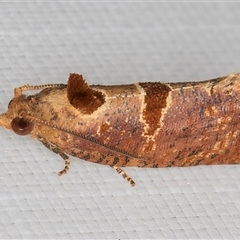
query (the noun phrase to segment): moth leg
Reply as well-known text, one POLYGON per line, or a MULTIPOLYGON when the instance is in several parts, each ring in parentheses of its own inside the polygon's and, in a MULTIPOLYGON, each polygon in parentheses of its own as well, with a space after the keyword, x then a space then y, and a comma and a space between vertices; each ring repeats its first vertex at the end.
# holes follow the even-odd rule
POLYGON ((39 136, 38 135, 38 140, 42 142, 45 147, 46 147, 50 150, 59 155, 63 158, 65 162, 65 166, 64 166, 63 170, 62 170, 57 174, 60 176, 67 173, 70 167, 70 158, 60 149, 55 145, 47 141, 46 139, 39 136))
POLYGON ((60 176, 67 173, 70 167, 70 159, 66 154, 62 152, 63 153, 59 153, 59 154, 64 160, 65 164, 64 169, 59 172, 58 173, 59 177, 60 176))
POLYGON ((134 187, 135 183, 132 178, 125 173, 121 168, 114 166, 111 167, 116 170, 121 176, 131 184, 132 187, 133 185, 134 187))

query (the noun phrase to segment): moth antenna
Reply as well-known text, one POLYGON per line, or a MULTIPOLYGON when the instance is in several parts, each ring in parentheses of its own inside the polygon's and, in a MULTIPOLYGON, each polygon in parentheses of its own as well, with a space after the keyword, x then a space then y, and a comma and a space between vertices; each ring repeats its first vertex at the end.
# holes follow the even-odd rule
POLYGON ((43 85, 25 85, 21 87, 15 88, 14 91, 14 97, 16 98, 20 96, 21 96, 23 91, 34 90, 42 90, 48 88, 61 87, 65 87, 68 85, 64 84, 45 84, 43 85))

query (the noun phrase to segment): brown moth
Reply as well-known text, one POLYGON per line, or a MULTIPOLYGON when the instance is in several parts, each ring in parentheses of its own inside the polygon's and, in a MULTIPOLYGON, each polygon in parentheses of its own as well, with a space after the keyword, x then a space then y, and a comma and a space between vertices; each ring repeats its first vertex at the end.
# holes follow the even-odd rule
POLYGON ((0 115, 0 125, 9 129, 20 135, 25 135, 29 134, 39 140, 48 148, 62 157, 65 161, 65 167, 58 175, 66 174, 70 165, 70 160, 67 154, 92 162, 108 165, 112 167, 134 186, 134 182, 120 167, 130 166, 159 168, 164 167, 176 167, 217 164, 240 164, 240 73, 210 80, 198 82, 170 83, 151 82, 113 86, 93 85, 89 86, 80 75, 71 73, 67 84, 53 84, 37 86, 26 85, 15 89, 13 98, 9 103, 7 112, 0 115), (34 95, 27 96, 21 93, 26 90, 41 90, 40 92, 34 95))

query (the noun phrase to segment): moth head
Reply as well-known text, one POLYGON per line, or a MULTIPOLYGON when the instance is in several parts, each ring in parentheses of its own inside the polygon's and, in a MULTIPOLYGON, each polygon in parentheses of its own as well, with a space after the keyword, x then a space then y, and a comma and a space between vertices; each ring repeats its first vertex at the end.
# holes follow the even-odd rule
POLYGON ((27 112, 29 99, 24 95, 12 99, 9 103, 7 112, 5 113, 0 114, 0 126, 2 126, 8 129, 13 130, 16 134, 21 135, 26 135, 30 133, 33 129, 34 125, 32 121, 28 118, 27 117, 27 112))

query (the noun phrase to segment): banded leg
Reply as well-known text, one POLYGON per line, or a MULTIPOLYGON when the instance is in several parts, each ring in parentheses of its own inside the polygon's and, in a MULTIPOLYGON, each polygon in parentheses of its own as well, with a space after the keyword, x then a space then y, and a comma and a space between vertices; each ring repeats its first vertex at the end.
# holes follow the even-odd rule
POLYGON ((65 164, 64 169, 59 172, 58 173, 59 177, 60 176, 67 173, 70 167, 70 159, 66 154, 62 152, 63 153, 58 153, 64 160, 65 164))
POLYGON ((45 138, 38 136, 38 140, 42 142, 44 146, 48 148, 50 150, 59 155, 64 159, 65 165, 63 169, 64 170, 62 170, 57 174, 60 176, 67 173, 70 167, 70 158, 62 151, 55 145, 47 141, 45 138))
POLYGON ((132 187, 133 185, 134 187, 135 183, 132 178, 125 173, 121 168, 115 166, 111 167, 116 170, 121 176, 131 184, 132 187))

